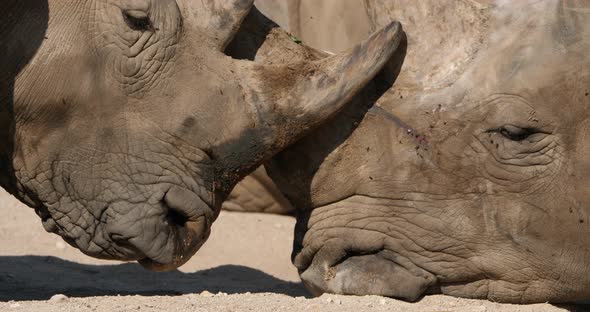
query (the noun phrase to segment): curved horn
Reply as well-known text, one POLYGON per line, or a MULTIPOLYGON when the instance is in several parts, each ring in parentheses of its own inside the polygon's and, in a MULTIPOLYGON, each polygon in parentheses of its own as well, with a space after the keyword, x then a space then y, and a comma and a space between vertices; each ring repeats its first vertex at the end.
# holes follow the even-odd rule
POLYGON ((228 155, 229 151, 219 151, 227 149, 235 156, 236 165, 227 164, 236 171, 254 170, 237 161, 247 158, 243 155, 257 155, 251 165, 256 166, 263 160, 272 156, 333 116, 377 74, 394 54, 402 39, 402 28, 400 22, 393 22, 373 35, 369 39, 341 55, 336 55, 313 62, 299 62, 287 65, 266 66, 250 62, 241 62, 243 86, 247 86, 246 101, 256 108, 258 119, 250 135, 245 135, 237 141, 218 147, 219 154, 228 155))
POLYGON ((402 36, 402 28, 400 23, 394 22, 372 35, 369 39, 341 55, 336 55, 308 64, 301 64, 298 69, 292 66, 268 67, 261 68, 258 74, 261 89, 258 93, 266 96, 262 102, 266 104, 260 110, 265 110, 262 116, 270 116, 268 122, 278 133, 289 134, 306 132, 310 129, 325 121, 336 113, 374 77, 391 57, 399 46, 402 36))

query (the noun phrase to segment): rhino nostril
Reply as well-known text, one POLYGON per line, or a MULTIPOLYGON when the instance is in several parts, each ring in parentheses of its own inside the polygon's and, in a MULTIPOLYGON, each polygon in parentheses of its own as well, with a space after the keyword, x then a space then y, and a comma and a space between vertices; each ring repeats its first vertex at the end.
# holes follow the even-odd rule
POLYGON ((162 199, 161 204, 166 211, 167 216, 174 224, 183 225, 188 222, 197 220, 204 217, 209 221, 214 220, 213 210, 195 193, 185 188, 177 187, 171 187, 166 193, 162 199))
POLYGON ((170 223, 171 224, 176 225, 181 227, 185 226, 186 222, 188 221, 188 217, 184 215, 180 212, 173 209, 172 208, 171 210, 169 206, 167 210, 166 218, 170 223))

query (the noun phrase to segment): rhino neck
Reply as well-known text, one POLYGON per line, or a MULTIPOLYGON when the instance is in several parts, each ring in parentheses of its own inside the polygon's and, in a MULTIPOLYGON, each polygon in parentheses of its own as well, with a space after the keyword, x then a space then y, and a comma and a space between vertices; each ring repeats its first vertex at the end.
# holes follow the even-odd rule
POLYGON ((0 186, 4 188, 11 193, 14 193, 14 171, 12 167, 12 156, 14 149, 14 142, 12 133, 14 133, 14 126, 11 101, 3 96, 12 92, 8 91, 12 88, 3 82, 0 85, 0 91, 2 95, 0 107, 0 146, 3 146, 0 150, 0 186))
POLYGON ((48 28, 49 10, 47 1, 20 0, 9 0, 0 2, 0 11, 6 12, 0 22, 0 50, 3 54, 0 60, 0 185, 12 194, 19 194, 13 166, 13 158, 15 151, 15 117, 14 113, 15 99, 14 91, 16 79, 23 69, 33 58, 43 41, 48 28))

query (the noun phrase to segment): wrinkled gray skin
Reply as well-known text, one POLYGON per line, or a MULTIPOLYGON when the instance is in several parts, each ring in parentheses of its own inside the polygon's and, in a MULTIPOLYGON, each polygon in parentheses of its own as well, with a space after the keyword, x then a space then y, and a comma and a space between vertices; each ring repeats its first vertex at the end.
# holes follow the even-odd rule
POLYGON ((428 292, 514 303, 559 302, 590 299, 590 131, 590 6, 587 1, 460 1, 366 0, 369 15, 376 26, 392 19, 401 20, 407 35, 406 55, 401 51, 391 63, 392 69, 403 62, 399 76, 391 75, 396 83, 366 114, 360 105, 347 108, 333 120, 275 157, 267 167, 270 175, 296 207, 298 214, 293 259, 307 287, 316 293, 375 294, 415 300, 428 292))
POLYGON ((301 58, 300 62, 283 65, 264 64, 232 59, 223 53, 252 7, 252 0, 133 0, 113 1, 10 0, 1 2, 0 37, 0 80, 2 89, 0 107, 0 184, 25 203, 36 209, 47 231, 59 234, 69 243, 90 256, 108 259, 137 260, 151 270, 171 270, 185 263, 205 241, 222 202, 236 183, 274 154, 334 114, 379 71, 398 46, 401 32, 399 23, 391 23, 366 42, 345 54, 314 62, 301 58))

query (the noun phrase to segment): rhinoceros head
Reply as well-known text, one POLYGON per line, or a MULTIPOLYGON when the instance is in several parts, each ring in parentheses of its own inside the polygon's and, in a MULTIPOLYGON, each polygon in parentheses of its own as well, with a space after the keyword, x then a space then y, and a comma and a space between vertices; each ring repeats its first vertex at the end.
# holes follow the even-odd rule
POLYGON ((399 40, 400 26, 394 23, 348 53, 317 62, 300 62, 278 66, 233 59, 223 53, 252 7, 252 0, 168 0, 20 1, 2 1, 3 13, 0 47, 9 54, 2 59, 1 137, 3 144, 1 163, 3 186, 37 211, 48 231, 56 233, 88 255, 106 259, 139 260, 146 267, 156 270, 173 269, 187 261, 206 240, 221 203, 235 183, 275 153, 332 115, 379 70, 395 49, 399 40))
POLYGON ((299 210, 293 258, 303 280, 312 291, 363 295, 385 295, 414 301, 427 292, 507 302, 563 302, 590 298, 588 267, 590 248, 590 70, 590 13, 587 1, 444 1, 366 0, 376 24, 395 18, 402 22, 407 33, 407 54, 394 85, 366 114, 353 107, 277 156, 272 163, 270 173, 299 210))

